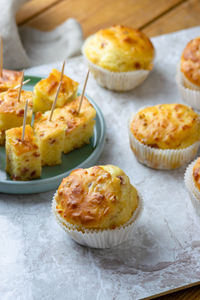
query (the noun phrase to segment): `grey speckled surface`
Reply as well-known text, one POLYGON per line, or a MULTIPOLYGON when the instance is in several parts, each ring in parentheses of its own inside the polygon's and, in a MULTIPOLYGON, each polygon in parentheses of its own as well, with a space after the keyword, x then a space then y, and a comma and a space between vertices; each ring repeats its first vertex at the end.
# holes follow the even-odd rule
MULTIPOLYGON (((132 92, 120 94, 110 92, 97 86, 94 79, 90 76, 87 92, 99 105, 104 113, 107 125, 107 133, 106 144, 102 155, 99 160, 99 164, 113 163, 120 166, 129 175, 132 182, 143 195, 145 208, 141 218, 138 223, 133 238, 128 242, 112 249, 102 250, 89 249, 74 243, 56 223, 51 213, 51 201, 54 191, 37 195, 20 196, 0 194, 0 298, 25 300, 74 299, 139 299, 174 288, 195 282, 200 280, 200 221, 196 216, 183 182, 184 168, 174 171, 160 171, 152 170, 138 163, 129 148, 127 122, 129 115, 144 105, 168 102, 181 102, 174 79, 176 70, 176 66, 182 50, 188 40, 199 35, 200 27, 184 31, 159 37, 153 39, 157 53, 154 70, 147 80, 139 87, 132 92)), ((83 83, 86 70, 81 57, 67 62, 66 72, 79 82, 83 83)), ((33 68, 28 73, 46 75, 51 66, 33 68)))

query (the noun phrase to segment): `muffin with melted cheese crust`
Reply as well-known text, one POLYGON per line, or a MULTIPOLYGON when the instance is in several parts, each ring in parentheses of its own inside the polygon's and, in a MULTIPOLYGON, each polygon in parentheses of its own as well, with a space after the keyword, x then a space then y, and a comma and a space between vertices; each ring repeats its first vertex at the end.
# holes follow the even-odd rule
MULTIPOLYGON (((112 236, 113 232, 122 230, 125 236, 121 239, 127 238, 127 233, 126 228, 130 229, 138 214, 139 209, 141 205, 141 200, 136 189, 132 186, 128 177, 120 168, 112 165, 106 165, 104 166, 95 166, 88 169, 79 169, 72 171, 70 175, 63 179, 54 198, 53 211, 58 221, 69 233, 74 230, 79 237, 78 242, 81 243, 81 238, 85 236, 95 234, 97 239, 100 244, 99 247, 105 243, 104 237, 101 232, 107 233, 112 236)), ((90 246, 96 246, 91 242, 86 241, 82 242, 90 246)), ((116 238, 115 245, 123 241, 116 238)))
POLYGON ((188 106, 181 104, 162 104, 142 109, 136 114, 132 118, 129 125, 129 132, 131 148, 139 161, 153 168, 164 169, 173 169, 179 167, 193 159, 199 147, 200 135, 200 116, 196 113, 188 106))
POLYGON ((189 42, 186 46, 182 54, 181 59, 181 73, 182 73, 184 77, 183 81, 185 86, 192 89, 196 89, 200 90, 200 37, 197 37, 189 42))
POLYGON ((112 89, 118 91, 124 91, 132 89, 143 81, 149 73, 149 71, 153 68, 154 48, 149 38, 143 33, 134 29, 120 25, 116 25, 109 28, 100 30, 85 41, 83 48, 83 53, 95 78, 99 84, 109 89, 112 89))
POLYGON ((199 157, 188 166, 186 170, 184 178, 185 180, 185 184, 190 194, 192 203, 198 215, 200 216, 200 157, 199 157))
POLYGON ((178 86, 180 90, 182 96, 185 101, 186 102, 193 107, 197 109, 200 109, 200 37, 197 37, 189 42, 184 49, 184 50, 181 57, 180 65, 178 69, 177 80, 178 86))

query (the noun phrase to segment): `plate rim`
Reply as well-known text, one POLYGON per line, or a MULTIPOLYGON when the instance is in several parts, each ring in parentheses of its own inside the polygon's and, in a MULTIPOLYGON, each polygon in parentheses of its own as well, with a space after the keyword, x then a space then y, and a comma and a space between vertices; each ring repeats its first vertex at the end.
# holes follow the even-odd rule
MULTIPOLYGON (((83 161, 78 165, 75 168, 80 168, 84 165, 87 164, 87 161, 93 160, 96 154, 100 155, 104 146, 105 139, 106 127, 105 120, 102 112, 100 108, 86 92, 85 95, 89 100, 89 101, 94 107, 97 113, 99 121, 100 121, 101 135, 100 134, 98 145, 90 155, 83 161)), ((48 178, 23 181, 16 181, 12 180, 0 179, 0 184, 3 184, 15 186, 21 186, 25 184, 27 187, 27 185, 32 186, 38 183, 38 184, 41 183, 48 184, 63 177, 67 176, 74 168, 73 168, 71 169, 58 175, 48 178)), ((38 78, 40 80, 45 78, 41 76, 27 75, 25 77, 34 79, 38 78)), ((77 91, 80 92, 80 90, 77 91)), ((9 192, 10 191, 6 192, 9 193, 9 192)))

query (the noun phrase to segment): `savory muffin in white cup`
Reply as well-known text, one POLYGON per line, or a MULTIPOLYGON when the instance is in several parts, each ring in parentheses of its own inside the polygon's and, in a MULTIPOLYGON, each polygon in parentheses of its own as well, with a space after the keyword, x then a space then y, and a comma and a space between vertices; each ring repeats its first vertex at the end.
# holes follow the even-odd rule
POLYGON ((200 110, 200 37, 197 37, 187 43, 186 47, 184 49, 181 57, 180 64, 178 67, 177 77, 177 81, 178 87, 182 96, 183 100, 188 104, 194 108, 200 110))
POLYGON ((129 123, 129 132, 130 146, 136 157, 140 162, 152 168, 159 169, 174 169, 180 167, 194 159, 200 144, 200 117, 190 106, 174 103, 176 104, 162 104, 143 108, 133 115, 129 123))
POLYGON ((72 171, 70 175, 63 179, 54 197, 52 205, 53 212, 59 225, 70 235, 70 237, 80 244, 96 248, 108 248, 119 244, 131 238, 134 230, 135 222, 141 212, 142 200, 136 189, 132 186, 128 177, 120 168, 112 165, 105 165, 103 166, 96 166, 86 169, 79 169, 72 171))
POLYGON ((87 38, 83 46, 82 51, 91 72, 99 85, 114 91, 126 91, 131 90, 143 82, 153 67, 153 62, 155 53, 153 45, 148 37, 143 33, 138 30, 120 25, 116 25, 99 31, 93 35, 87 38))

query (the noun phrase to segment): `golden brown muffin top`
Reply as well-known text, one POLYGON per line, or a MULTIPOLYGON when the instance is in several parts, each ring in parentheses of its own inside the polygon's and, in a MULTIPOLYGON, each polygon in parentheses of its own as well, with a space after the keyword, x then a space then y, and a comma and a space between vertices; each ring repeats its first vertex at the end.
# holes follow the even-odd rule
POLYGON ((186 46, 182 54, 181 59, 181 71, 189 81, 199 87, 200 87, 200 37, 197 37, 189 42, 186 46))
POLYGON ((193 111, 193 109, 188 106, 181 104, 163 104, 157 105, 151 107, 147 107, 139 111, 134 117, 130 125, 130 129, 135 138, 145 145, 155 148, 162 149, 180 149, 185 148, 191 145, 200 139, 200 118, 198 114, 193 111))
POLYGON ((200 192, 200 158, 198 158, 193 168, 193 179, 195 183, 195 185, 198 189, 200 192))
MULTIPOLYGON (((51 96, 55 95, 60 81, 61 73, 61 72, 56 69, 52 69, 52 70, 48 77, 39 81, 35 86, 35 89, 42 90, 46 95, 51 97, 51 96)), ((68 97, 69 95, 74 93, 78 86, 78 83, 67 76, 65 75, 63 75, 62 82, 58 98, 62 96, 63 94, 67 96, 68 97)))
POLYGON ((17 89, 9 89, 9 90, 0 94, 0 113, 9 113, 13 114, 14 113, 19 116, 23 116, 24 115, 24 111, 26 100, 28 100, 28 109, 27 113, 29 114, 32 113, 32 92, 28 91, 21 90, 20 102, 18 99, 19 90, 17 89))
POLYGON ((35 138, 34 133, 32 128, 30 125, 26 125, 25 130, 25 134, 23 142, 22 139, 22 135, 23 127, 18 127, 7 130, 6 131, 6 142, 10 144, 16 154, 17 155, 21 155, 26 153, 29 152, 36 151, 32 154, 36 157, 40 156, 39 148, 38 145, 36 137, 35 138))
POLYGON ((13 88, 19 84, 20 84, 22 75, 22 72, 20 71, 16 71, 3 69, 2 74, 4 76, 0 77, 0 92, 3 92, 9 89, 9 88, 13 88))
POLYGON ((85 43, 84 48, 84 52, 87 58, 93 63, 97 65, 110 71, 119 72, 125 72, 144 69, 145 70, 151 70, 153 66, 154 52, 154 48, 149 38, 143 33, 137 30, 127 27, 121 25, 117 25, 106 29, 102 29, 88 39, 85 43))
POLYGON ((110 165, 103 166, 95 166, 88 169, 79 169, 72 171, 68 177, 64 178, 59 187, 55 197, 56 203, 56 209, 60 216, 69 223, 75 225, 78 229, 83 230, 88 228, 97 229, 113 229, 127 222, 132 216, 138 205, 138 195, 136 190, 130 183, 128 176, 118 167, 110 165))

